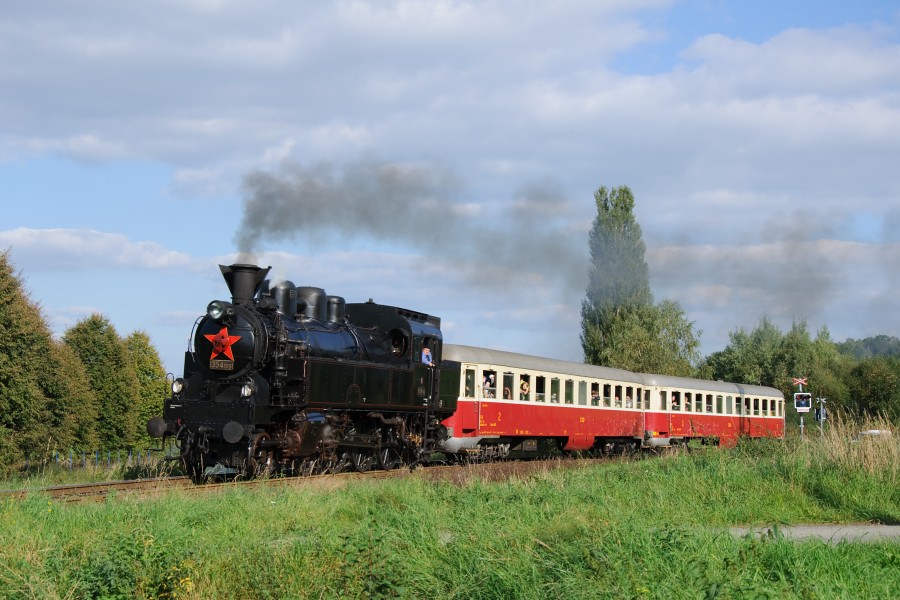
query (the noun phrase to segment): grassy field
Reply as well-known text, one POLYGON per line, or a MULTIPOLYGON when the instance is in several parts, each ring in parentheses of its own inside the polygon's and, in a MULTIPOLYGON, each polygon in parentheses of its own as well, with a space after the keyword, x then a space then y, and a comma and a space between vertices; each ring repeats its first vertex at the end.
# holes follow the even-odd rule
POLYGON ((23 500, 6 500, 0 508, 0 597, 11 598, 569 598, 888 598, 900 591, 900 543, 861 544, 787 541, 775 533, 762 539, 736 538, 726 532, 729 525, 879 522, 900 525, 900 441, 897 436, 852 442, 852 428, 839 425, 820 438, 816 430, 804 440, 750 442, 728 451, 713 449, 543 473, 501 483, 487 483, 475 477, 461 483, 437 483, 421 478, 379 482, 358 481, 322 488, 279 487, 193 496, 179 491, 157 499, 112 498, 100 504, 65 505, 34 494, 23 500))

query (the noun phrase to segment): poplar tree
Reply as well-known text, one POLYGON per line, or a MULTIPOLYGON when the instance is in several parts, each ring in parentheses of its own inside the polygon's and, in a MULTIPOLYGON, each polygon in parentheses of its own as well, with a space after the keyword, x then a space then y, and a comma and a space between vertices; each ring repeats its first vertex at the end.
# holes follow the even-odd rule
POLYGON ((651 305, 653 300, 649 284, 649 273, 645 258, 645 245, 642 238, 642 231, 633 214, 635 200, 631 191, 627 186, 610 189, 603 186, 594 195, 597 212, 589 237, 590 262, 589 279, 586 297, 582 303, 582 334, 581 338, 586 364, 609 364, 605 349, 611 345, 614 327, 634 314, 639 308, 651 305))

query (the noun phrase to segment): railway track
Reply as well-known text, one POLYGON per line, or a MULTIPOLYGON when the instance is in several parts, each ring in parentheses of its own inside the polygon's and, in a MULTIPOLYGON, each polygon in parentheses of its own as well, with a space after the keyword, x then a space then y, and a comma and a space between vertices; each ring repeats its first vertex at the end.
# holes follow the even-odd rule
POLYGON ((0 490, 0 498, 24 498, 32 494, 42 494, 61 502, 101 501, 110 497, 134 496, 139 497, 155 496, 177 490, 203 494, 246 487, 277 486, 335 489, 353 481, 417 477, 432 481, 439 481, 462 485, 477 479, 489 481, 501 481, 562 468, 578 468, 592 464, 611 461, 607 459, 559 459, 536 461, 520 461, 477 463, 462 465, 435 465, 414 470, 403 468, 388 471, 378 470, 362 473, 346 472, 335 474, 235 481, 194 485, 188 477, 173 476, 155 479, 128 480, 57 486, 19 490, 0 490))
POLYGON ((55 486, 31 489, 13 490, 0 490, 0 497, 13 498, 24 498, 32 494, 42 494, 62 502, 75 502, 89 500, 102 500, 111 496, 133 495, 138 494, 143 495, 156 494, 190 486, 192 481, 187 477, 174 476, 152 479, 124 480, 55 486))

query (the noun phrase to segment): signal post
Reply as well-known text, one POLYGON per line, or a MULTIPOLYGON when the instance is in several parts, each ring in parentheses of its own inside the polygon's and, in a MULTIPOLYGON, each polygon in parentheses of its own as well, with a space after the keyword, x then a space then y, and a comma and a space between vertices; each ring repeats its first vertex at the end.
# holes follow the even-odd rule
POLYGON ((803 438, 804 432, 804 414, 810 412, 812 401, 811 393, 805 392, 803 390, 803 386, 807 384, 807 378, 792 378, 794 385, 799 386, 799 391, 794 394, 794 402, 795 408, 800 416, 800 437, 803 438))
POLYGON ((815 417, 819 425, 820 431, 820 435, 824 435, 824 423, 827 419, 827 415, 826 408, 827 399, 821 397, 816 399, 819 406, 815 411, 815 417))

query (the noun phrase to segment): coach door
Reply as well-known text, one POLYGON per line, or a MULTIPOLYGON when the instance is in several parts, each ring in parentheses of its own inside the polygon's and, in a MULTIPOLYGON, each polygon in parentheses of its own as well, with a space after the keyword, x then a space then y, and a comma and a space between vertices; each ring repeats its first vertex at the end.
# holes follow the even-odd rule
POLYGON ((645 389, 643 392, 643 401, 641 404, 642 409, 641 413, 643 426, 642 432, 650 432, 650 435, 656 437, 669 437, 669 432, 670 416, 668 412, 670 398, 668 390, 661 390, 657 389, 655 393, 651 393, 651 389, 645 389))
POLYGON ((647 431, 647 424, 646 411, 647 407, 646 402, 646 390, 640 387, 634 387, 634 406, 638 411, 639 418, 638 419, 638 435, 643 436, 645 431, 647 431))

